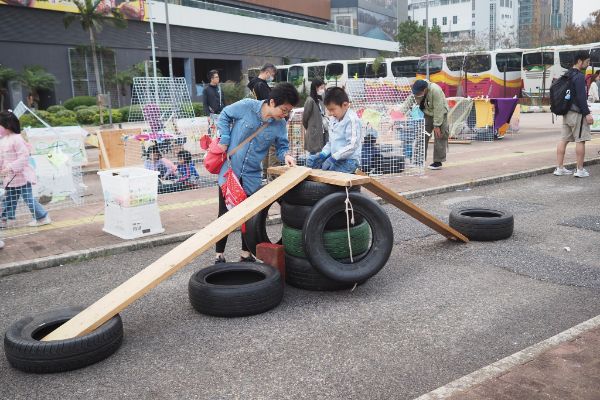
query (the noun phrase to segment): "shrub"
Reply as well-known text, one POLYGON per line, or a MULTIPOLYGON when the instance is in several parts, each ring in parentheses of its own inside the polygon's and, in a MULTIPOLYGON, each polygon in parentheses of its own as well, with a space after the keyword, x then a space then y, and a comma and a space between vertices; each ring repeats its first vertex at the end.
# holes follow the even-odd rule
POLYGON ((49 107, 48 107, 46 111, 47 111, 50 113, 57 113, 57 112, 65 110, 65 107, 64 107, 60 105, 54 105, 49 107))
POLYGON ((42 110, 38 110, 36 111, 35 111, 38 116, 45 121, 48 122, 51 116, 51 115, 48 111, 42 110))
POLYGON ((91 105, 93 106, 88 106, 87 109, 93 112, 98 113, 99 113, 99 107, 96 105, 91 105))
POLYGON ((99 120, 99 115, 93 111, 88 108, 86 108, 78 111, 77 110, 76 117, 77 121, 82 125, 89 125, 94 124, 94 122, 97 116, 98 122, 99 120))
MULTIPOLYGON (((112 109, 112 122, 114 123, 118 123, 123 122, 123 116, 122 112, 118 109, 112 109)), ((107 114, 105 118, 105 122, 108 121, 108 116, 109 114, 107 109, 106 115, 107 114)))
POLYGON ((69 110, 65 109, 55 113, 55 116, 59 118, 69 118, 76 119, 76 112, 69 110))
POLYGON ((122 114, 122 122, 128 122, 131 114, 140 118, 143 119, 141 116, 141 109, 139 105, 134 105, 132 106, 126 106, 119 109, 119 110, 122 114))
POLYGON ((75 116, 68 116, 66 115, 61 117, 56 114, 52 114, 52 115, 49 122, 51 126, 75 126, 79 125, 79 124, 75 116))
POLYGON ((66 109, 73 110, 76 108, 74 107, 83 106, 91 106, 96 105, 97 102, 95 97, 91 96, 77 96, 67 100, 63 103, 63 105, 66 109))
POLYGON ((79 111, 79 110, 88 108, 90 106, 83 105, 81 105, 76 107, 72 110, 75 112, 79 111))
POLYGON ((195 117, 199 117, 204 115, 203 108, 203 104, 201 103, 193 102, 192 105, 195 117))
POLYGON ((24 114, 19 118, 20 122, 22 128, 31 127, 35 128, 44 126, 39 120, 32 115, 30 114, 24 114))
POLYGON ((238 101, 245 97, 245 86, 243 83, 228 81, 221 85, 223 92, 226 106, 238 101))

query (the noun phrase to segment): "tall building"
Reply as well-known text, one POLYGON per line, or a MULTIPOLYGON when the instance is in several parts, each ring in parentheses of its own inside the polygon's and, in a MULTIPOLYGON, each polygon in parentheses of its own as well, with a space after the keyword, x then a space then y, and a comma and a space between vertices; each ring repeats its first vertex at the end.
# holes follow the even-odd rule
MULTIPOLYGON (((517 45, 518 29, 518 0, 429 0, 429 27, 439 26, 447 46, 460 50, 508 48, 517 45)), ((427 2, 422 0, 410 0, 408 14, 409 19, 413 20, 425 25, 426 19, 426 10, 427 2)))
MULTIPOLYGON (((376 11, 360 12, 361 23, 356 30, 347 28, 344 24, 331 22, 331 0, 170 0, 168 7, 174 76, 185 77, 194 99, 198 100, 202 84, 207 82, 207 72, 211 69, 218 69, 222 80, 237 80, 250 68, 269 62, 276 64, 300 62, 304 59, 353 59, 378 55, 382 51, 397 52, 397 43, 389 40, 394 28, 391 20, 381 24, 376 11), (379 26, 386 35, 376 34, 379 26)), ((42 99, 42 105, 61 102, 76 95, 95 95, 97 91, 89 49, 89 37, 77 21, 65 29, 63 22, 66 12, 76 12, 75 6, 67 1, 44 1, 13 0, 0 3, 0 64, 20 71, 26 65, 40 65, 57 77, 58 85, 42 99)), ((111 92, 112 104, 122 106, 129 103, 128 90, 118 90, 114 78, 117 73, 151 57, 149 17, 153 16, 158 66, 164 76, 168 76, 165 3, 140 0, 102 0, 100 10, 110 11, 111 7, 118 7, 129 20, 127 28, 122 31, 107 24, 97 36, 98 45, 102 48, 101 67, 104 92, 111 92)), ((373 8, 396 20, 396 8, 386 10, 387 0, 372 1, 373 8)), ((22 94, 18 94, 10 99, 18 99, 22 94)))
POLYGON ((564 33, 566 27, 572 23, 573 7, 573 0, 520 0, 519 23, 519 45, 524 48, 528 48, 554 44, 564 33))

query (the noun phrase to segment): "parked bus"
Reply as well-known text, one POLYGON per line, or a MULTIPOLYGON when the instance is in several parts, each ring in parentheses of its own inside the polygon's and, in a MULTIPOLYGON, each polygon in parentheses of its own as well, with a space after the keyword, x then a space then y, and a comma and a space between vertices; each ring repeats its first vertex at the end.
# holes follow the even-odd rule
POLYGON ((386 60, 388 68, 387 76, 395 78, 407 78, 411 84, 413 82, 416 81, 417 69, 419 62, 419 57, 399 57, 386 60))
POLYGON ((466 97, 491 97, 495 98, 520 96, 522 87, 521 68, 522 51, 519 49, 512 49, 508 50, 498 50, 470 53, 465 56, 463 68, 464 74, 462 81, 462 94, 466 97))
POLYGON ((429 80, 438 84, 442 89, 447 97, 454 97, 460 94, 459 88, 462 76, 462 70, 464 58, 464 54, 460 53, 453 53, 449 54, 432 54, 420 57, 417 69, 416 79, 426 79, 427 65, 429 65, 429 80))
MULTIPOLYGON (((553 80, 562 75, 567 70, 561 66, 561 53, 563 59, 562 64, 565 65, 572 62, 572 52, 577 46, 564 45, 564 46, 545 47, 541 48, 524 50, 522 57, 522 66, 523 94, 528 97, 541 96, 548 96, 550 87, 553 80)), ((567 67, 570 68, 572 64, 567 67)))
POLYGON ((310 85, 313 79, 318 78, 322 79, 325 74, 325 70, 326 62, 313 62, 311 63, 302 63, 289 66, 287 77, 287 81, 294 84, 299 91, 305 90, 310 91, 310 85))
MULTIPOLYGON (((334 87, 332 86, 344 87, 348 79, 361 79, 367 77, 367 64, 371 63, 370 74, 373 75, 372 65, 374 58, 369 59, 351 60, 343 60, 327 61, 325 71, 325 80, 327 87, 334 87)), ((387 66, 383 69, 386 70, 387 66)))

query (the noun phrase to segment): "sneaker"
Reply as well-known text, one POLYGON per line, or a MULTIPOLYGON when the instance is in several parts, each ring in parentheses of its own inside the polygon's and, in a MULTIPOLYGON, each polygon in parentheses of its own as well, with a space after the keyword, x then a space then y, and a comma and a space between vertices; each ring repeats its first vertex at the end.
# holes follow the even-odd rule
POLYGON ((5 244, 1 239, 0 242, 0 249, 4 248, 5 244))
POLYGON ((251 254, 247 257, 245 257, 241 256, 239 262, 245 262, 252 263, 256 262, 256 258, 251 254))
POLYGON ((0 219, 0 228, 4 229, 5 228, 10 228, 15 226, 17 221, 13 220, 0 219))
POLYGON ((579 178, 589 177, 590 175, 588 171, 584 168, 583 169, 579 169, 572 175, 579 178))
POLYGON ((442 163, 440 162, 434 162, 428 166, 429 169, 434 170, 438 170, 442 169, 442 163))
POLYGON ((225 258, 222 254, 218 256, 215 259, 214 264, 225 263, 226 263, 226 259, 225 258))
POLYGON ((573 170, 570 170, 566 168, 564 166, 562 167, 558 167, 554 170, 553 174, 556 176, 572 175, 573 174, 573 170))
POLYGON ((48 215, 47 216, 39 220, 33 220, 29 223, 28 224, 29 227, 36 227, 51 224, 52 221, 48 215))

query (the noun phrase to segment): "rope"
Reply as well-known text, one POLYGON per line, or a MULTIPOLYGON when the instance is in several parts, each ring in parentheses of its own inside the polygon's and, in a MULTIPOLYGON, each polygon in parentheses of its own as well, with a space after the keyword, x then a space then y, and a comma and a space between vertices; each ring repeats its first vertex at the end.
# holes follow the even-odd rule
POLYGON ((348 187, 345 187, 346 191, 345 208, 347 227, 347 233, 348 243, 350 254, 350 260, 353 264, 353 254, 350 233, 350 223, 354 226, 355 221, 353 208, 349 198, 349 191, 348 187), (350 217, 349 210, 352 216, 350 217))

